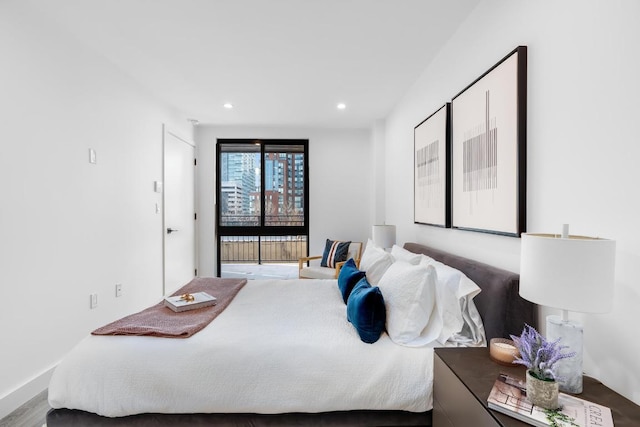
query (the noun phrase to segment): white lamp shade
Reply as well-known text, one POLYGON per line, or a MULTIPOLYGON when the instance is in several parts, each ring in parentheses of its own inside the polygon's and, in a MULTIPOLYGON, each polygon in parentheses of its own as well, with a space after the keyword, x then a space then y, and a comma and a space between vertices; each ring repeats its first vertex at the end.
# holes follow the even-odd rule
POLYGON ((593 313, 603 313, 611 310, 615 277, 615 241, 605 239, 576 236, 565 238, 550 234, 527 234, 522 234, 521 244, 520 295, 527 300, 538 304, 569 311, 593 313))
POLYGON ((396 242, 396 225, 373 225, 372 230, 372 239, 375 245, 382 248, 391 248, 396 242))

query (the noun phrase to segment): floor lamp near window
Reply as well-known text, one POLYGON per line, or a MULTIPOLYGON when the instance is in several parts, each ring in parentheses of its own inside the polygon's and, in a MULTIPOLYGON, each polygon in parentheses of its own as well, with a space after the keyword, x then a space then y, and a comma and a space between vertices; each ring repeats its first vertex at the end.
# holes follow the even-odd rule
POLYGON ((562 235, 524 233, 521 240, 520 295, 529 301, 562 310, 562 316, 551 315, 546 318, 547 340, 554 340, 561 338, 560 345, 569 346, 569 351, 575 351, 577 355, 560 361, 558 372, 563 379, 559 380, 560 390, 570 393, 582 393, 583 335, 582 323, 568 318, 568 311, 591 313, 604 313, 610 311, 613 298, 615 271, 615 241, 606 239, 580 236, 569 236, 568 225, 564 225, 562 235))

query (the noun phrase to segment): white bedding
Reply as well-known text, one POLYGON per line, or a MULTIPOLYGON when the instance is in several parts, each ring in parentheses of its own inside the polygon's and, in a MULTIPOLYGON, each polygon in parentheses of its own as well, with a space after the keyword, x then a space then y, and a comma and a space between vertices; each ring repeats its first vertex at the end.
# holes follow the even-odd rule
POLYGON ((385 332, 375 344, 364 344, 346 318, 346 308, 335 280, 256 280, 248 282, 222 314, 204 329, 188 339, 175 339, 128 336, 88 336, 56 368, 49 387, 49 403, 54 408, 78 409, 112 417, 143 413, 230 413, 239 412, 262 413, 309 412, 365 409, 379 409, 421 412, 432 409, 433 349, 429 347, 404 347, 393 343, 385 332))

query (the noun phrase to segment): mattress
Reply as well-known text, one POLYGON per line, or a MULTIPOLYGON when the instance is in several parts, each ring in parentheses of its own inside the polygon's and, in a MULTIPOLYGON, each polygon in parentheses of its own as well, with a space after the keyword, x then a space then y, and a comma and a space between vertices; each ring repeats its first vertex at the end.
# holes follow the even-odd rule
POLYGON ((432 408, 433 352, 431 346, 407 347, 394 344, 384 332, 375 344, 364 344, 346 317, 346 308, 335 280, 254 280, 248 282, 231 303, 212 323, 190 338, 178 339, 132 336, 88 336, 75 347, 56 369, 49 385, 49 402, 52 408, 78 409, 109 417, 118 417, 142 413, 257 413, 266 414, 296 412, 311 413, 350 410, 392 410, 423 412, 432 408))

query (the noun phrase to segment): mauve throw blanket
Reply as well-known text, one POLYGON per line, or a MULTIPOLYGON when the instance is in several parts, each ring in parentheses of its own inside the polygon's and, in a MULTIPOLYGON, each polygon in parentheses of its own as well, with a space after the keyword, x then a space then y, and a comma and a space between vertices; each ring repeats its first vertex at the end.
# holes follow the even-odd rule
POLYGON ((246 283, 246 279, 196 278, 175 292, 172 296, 180 295, 186 293, 205 292, 217 298, 217 305, 181 312, 175 312, 169 308, 164 306, 164 300, 159 303, 140 312, 130 315, 97 329, 92 332, 93 335, 125 335, 148 336, 171 338, 187 338, 201 330, 217 317, 229 304, 246 283))

